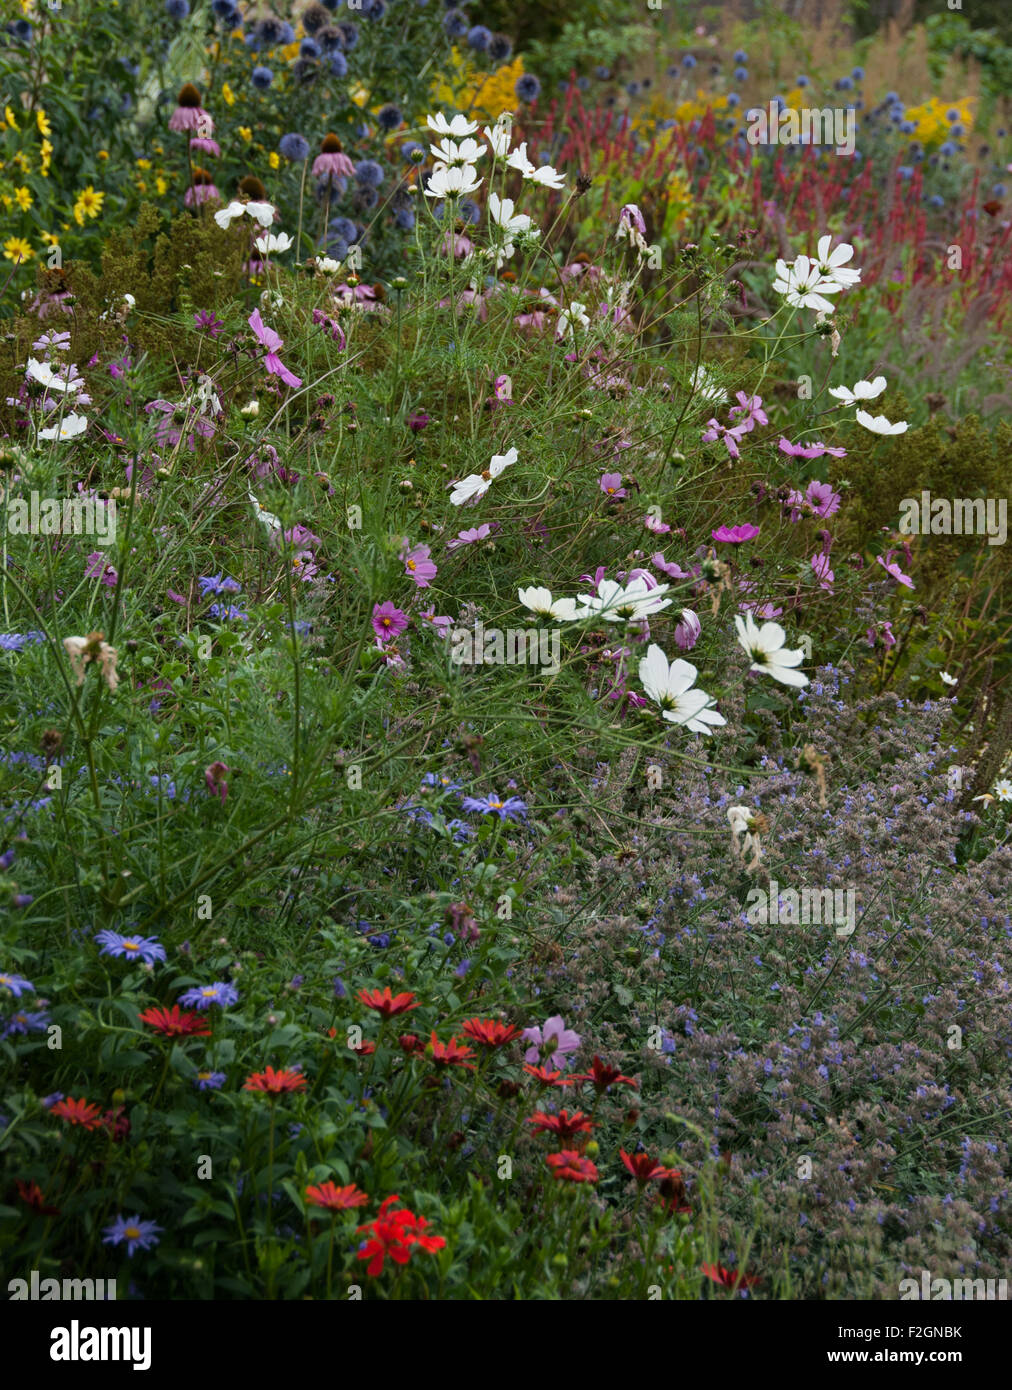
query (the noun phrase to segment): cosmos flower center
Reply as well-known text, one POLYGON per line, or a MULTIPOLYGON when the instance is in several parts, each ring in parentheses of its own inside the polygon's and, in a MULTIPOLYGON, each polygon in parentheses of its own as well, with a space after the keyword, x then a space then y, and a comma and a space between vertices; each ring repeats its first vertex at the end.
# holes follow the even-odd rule
POLYGON ((490 481, 492 476, 490 470, 483 470, 480 475, 485 481, 490 481))

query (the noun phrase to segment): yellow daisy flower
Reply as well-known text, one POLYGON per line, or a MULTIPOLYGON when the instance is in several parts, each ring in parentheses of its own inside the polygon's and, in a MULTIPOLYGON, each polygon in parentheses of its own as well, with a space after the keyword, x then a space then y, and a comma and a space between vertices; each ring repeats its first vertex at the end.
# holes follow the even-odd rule
POLYGON ((41 108, 36 111, 36 120, 38 129, 41 135, 48 138, 52 133, 52 128, 46 112, 41 108))
POLYGON ((245 143, 249 143, 252 139, 252 132, 250 128, 241 125, 238 129, 238 133, 245 143))
POLYGON ((146 170, 151 168, 152 162, 151 160, 143 158, 138 158, 135 163, 139 169, 146 170))
POLYGON ((14 197, 22 211, 26 211, 31 207, 33 200, 31 192, 26 185, 15 189, 14 197))
POLYGON ((18 264, 26 262, 34 255, 33 249, 25 238, 19 237, 10 237, 4 243, 4 258, 18 264))
POLYGON ((5 107, 4 115, 6 124, 12 129, 16 130, 20 129, 10 106, 9 105, 5 107))
POLYGON ((156 185, 156 190, 159 196, 164 196, 168 190, 169 186, 168 182, 163 176, 157 176, 155 181, 156 185))
POLYGON ((222 97, 228 106, 234 105, 236 98, 227 80, 222 86, 222 97))
POLYGON ((86 216, 93 218, 100 217, 105 194, 94 189, 92 185, 88 185, 84 190, 77 195, 75 206, 75 218, 79 207, 86 216))
POLYGON ((41 233, 40 236, 43 244, 55 246, 59 245, 59 238, 54 234, 47 231, 41 233))
POLYGON ((268 157, 268 161, 270 168, 277 170, 280 166, 280 155, 276 152, 272 151, 268 157))

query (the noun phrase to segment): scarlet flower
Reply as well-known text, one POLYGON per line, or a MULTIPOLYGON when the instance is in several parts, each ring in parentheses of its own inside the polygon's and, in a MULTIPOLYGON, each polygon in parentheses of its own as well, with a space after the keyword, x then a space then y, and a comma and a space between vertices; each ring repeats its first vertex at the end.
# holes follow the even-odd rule
POLYGON ((369 1238, 358 1252, 357 1258, 369 1261, 366 1272, 372 1277, 382 1273, 385 1258, 389 1256, 397 1264, 406 1264, 411 1257, 411 1247, 416 1244, 431 1252, 444 1247, 446 1242, 444 1237, 423 1234, 430 1223, 406 1209, 390 1210, 400 1197, 392 1193, 381 1205, 378 1217, 373 1221, 357 1228, 359 1233, 368 1232, 369 1238))
POLYGON ((349 1049, 359 1056, 365 1056, 372 1055, 376 1050, 376 1046, 374 1042, 368 1040, 364 1040, 356 1046, 350 1046, 349 1049))
POLYGON ((631 1156, 624 1150, 620 1148, 620 1156, 624 1165, 638 1183, 645 1183, 655 1178, 665 1178, 670 1177, 674 1170, 669 1170, 644 1152, 637 1153, 631 1156))
POLYGON ((483 1020, 476 1017, 462 1023, 462 1032, 478 1045, 491 1048, 503 1046, 521 1035, 523 1030, 513 1024, 505 1024, 498 1020, 490 1019, 483 1020))
POLYGON ((50 1113, 73 1124, 79 1124, 90 1130, 97 1129, 102 1122, 102 1115, 97 1105, 90 1103, 85 1099, 66 1098, 51 1106, 50 1113))
POLYGON ((44 1195, 37 1183, 18 1179, 16 1184, 20 1198, 36 1212, 45 1215, 59 1215, 61 1210, 57 1207, 46 1205, 44 1195))
POLYGON ((301 1090, 307 1085, 306 1078, 296 1070, 288 1068, 277 1070, 268 1065, 264 1071, 251 1074, 244 1083, 243 1090, 277 1094, 301 1090))
POLYGON ((308 1186, 304 1191, 307 1203, 333 1212, 347 1210, 366 1205, 369 1200, 368 1194, 358 1189, 355 1183, 339 1187, 329 1180, 320 1184, 308 1186))
POLYGON ((625 1084, 637 1089, 638 1083, 635 1079, 624 1075, 616 1068, 604 1063, 595 1053, 589 1072, 575 1076, 574 1081, 589 1081, 593 1083, 598 1093, 602 1093, 614 1084, 625 1084))
POLYGON ((571 1115, 564 1109, 556 1114, 547 1113, 539 1111, 529 1118, 528 1122, 537 1129, 541 1129, 552 1132, 561 1140, 567 1140, 581 1132, 589 1132, 593 1127, 593 1122, 582 1112, 578 1111, 571 1115))
POLYGON ((546 1162, 552 1170, 553 1179, 560 1180, 596 1183, 599 1176, 597 1168, 592 1161, 573 1150, 563 1150, 558 1153, 547 1155, 546 1162))
POLYGON ((572 1085, 579 1078, 573 1077, 564 1077, 560 1071, 553 1071, 542 1065, 525 1064, 523 1070, 534 1077, 543 1085, 561 1087, 572 1085))
POLYGON ((415 994, 407 992, 392 995, 390 987, 386 986, 382 992, 378 989, 369 990, 361 989, 356 997, 367 1007, 380 1013, 385 1022, 392 1017, 419 1007, 415 994))
POLYGON ((473 1055, 472 1049, 464 1045, 459 1045, 455 1035, 445 1044, 438 1041, 435 1031, 432 1031, 430 1045, 433 1062, 439 1067, 458 1065, 468 1069, 473 1069, 473 1065, 465 1059, 473 1055))
POLYGON ((177 1003, 169 1009, 162 1007, 153 1007, 139 1014, 140 1020, 167 1037, 194 1036, 211 1036, 211 1029, 205 1018, 195 1011, 183 1011, 177 1003))
POLYGON ((731 1271, 718 1264, 705 1264, 700 1267, 702 1273, 720 1287, 735 1289, 742 1287, 749 1287, 761 1283, 761 1277, 735 1270, 731 1271))
POLYGON ((411 1055, 425 1052, 425 1043, 416 1035, 407 1033, 399 1036, 398 1041, 399 1045, 406 1054, 411 1055))

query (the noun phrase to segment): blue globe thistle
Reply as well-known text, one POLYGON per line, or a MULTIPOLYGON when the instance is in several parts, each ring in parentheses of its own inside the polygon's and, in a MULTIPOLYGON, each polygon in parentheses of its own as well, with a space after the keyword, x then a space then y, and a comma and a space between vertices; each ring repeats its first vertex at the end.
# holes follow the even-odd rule
POLYGON ((492 40, 492 31, 482 25, 475 25, 467 32, 467 44, 473 50, 479 52, 486 52, 492 40))
POLYGON ((691 70, 697 65, 697 59, 690 53, 686 53, 680 62, 683 68, 691 70))
POLYGON ((957 122, 960 118, 960 112, 954 108, 950 108, 946 113, 946 120, 951 124, 957 122))
POLYGON ((732 61, 737 64, 743 64, 747 63, 748 59, 747 53, 741 49, 736 50, 732 56, 732 61))
POLYGON ((355 165, 355 176, 358 183, 364 187, 376 189, 381 185, 385 177, 383 167, 377 162, 370 159, 364 159, 355 165))
POLYGON ((353 50, 357 46, 359 39, 359 31, 357 25, 349 21, 345 21, 336 26, 342 35, 345 49, 349 51, 353 50))
POLYGON ((283 41, 284 29, 282 22, 272 16, 264 19, 259 22, 255 31, 260 39, 261 43, 268 47, 276 46, 283 41))
POLYGON ((300 163, 307 159, 310 151, 309 142, 300 134, 292 132, 282 136, 279 142, 279 151, 283 157, 295 163, 300 163))
POLYGON ((344 38, 339 28, 329 25, 315 34, 315 40, 324 55, 328 55, 340 51, 344 44, 344 38))
POLYGON ((267 90, 273 82, 274 74, 270 68, 263 66, 257 66, 252 70, 251 77, 251 81, 255 88, 259 90, 267 90))
POLYGON ((609 69, 603 65, 597 65, 594 70, 595 76, 598 80, 606 81, 610 79, 611 73, 609 69))
POLYGON ((347 189, 347 180, 344 176, 327 175, 318 179, 316 187, 316 198, 318 202, 322 202, 328 197, 342 197, 347 189))
POLYGON ((370 0, 364 11, 366 17, 371 21, 376 22, 383 18, 386 12, 386 5, 385 0, 370 0))
POLYGON ((329 68, 332 75, 339 78, 343 78, 348 73, 348 64, 343 52, 334 52, 329 59, 329 68))
POLYGON ((666 75, 670 78, 678 77, 679 69, 678 65, 672 64, 666 70, 666 75))
POLYGON ((381 129, 387 132, 395 130, 403 123, 403 113, 396 105, 388 104, 382 107, 377 114, 377 122, 381 129))
POLYGON ((353 221, 345 217, 335 217, 329 224, 330 230, 339 238, 349 244, 357 243, 359 237, 359 229, 353 221))
POLYGON ((965 132, 962 125, 955 125, 951 127, 951 132, 954 136, 959 137, 963 136, 965 132))
POLYGON ((504 63, 511 57, 513 49, 512 41, 507 35, 494 33, 488 49, 489 56, 495 63, 504 63))
POLYGON ((649 89, 652 84, 652 80, 649 76, 642 79, 642 86, 643 90, 649 89))
POLYGON ((883 104, 888 105, 894 104, 900 101, 900 98, 896 92, 890 91, 886 95, 883 100, 883 104))
POLYGON ((913 171, 912 166, 899 166, 897 172, 901 179, 908 180, 912 177, 913 171))
POLYGON ((407 140, 400 148, 400 152, 403 158, 406 163, 416 163, 425 158, 425 147, 418 142, 413 140, 407 140))
POLYGON ((395 225, 401 230, 406 231, 412 231, 415 225, 415 213, 409 208, 403 208, 397 210, 394 216, 395 225))
POLYGON ((172 18, 181 21, 185 19, 189 16, 190 10, 188 0, 165 0, 165 11, 172 18))
POLYGON ((740 97, 736 92, 731 92, 726 96, 727 105, 731 107, 737 107, 740 103, 740 97))
POLYGON ((458 208, 458 216, 461 220, 469 223, 475 226, 479 224, 481 216, 481 209, 470 199, 464 199, 460 204, 458 208))
POLYGON ((344 0, 320 0, 324 7, 330 11, 335 11, 344 0))
POLYGON ((625 86, 625 91, 630 96, 635 96, 639 94, 640 88, 640 84, 636 81, 629 81, 625 86))
POLYGON ((900 124, 899 128, 901 133, 906 134, 912 134, 916 129, 916 125, 908 120, 903 120, 900 124))
POLYGON ((1007 134, 1007 130, 1004 128, 999 128, 997 131, 998 138, 1005 138, 1007 134))
POLYGON ((259 52, 262 46, 261 42, 258 36, 255 32, 251 32, 244 35, 243 42, 246 48, 251 52, 259 52))
POLYGON ((835 84, 837 90, 844 91, 853 90, 853 80, 848 76, 843 77, 839 78, 835 84))
POLYGON ((454 39, 464 37, 469 27, 467 18, 461 11, 455 8, 447 11, 443 20, 443 29, 449 37, 454 39))
POLYGON ((321 50, 316 42, 311 37, 306 37, 301 41, 299 51, 300 56, 310 58, 319 58, 321 50))
POLYGON ((805 75, 801 75, 796 78, 795 85, 800 88, 804 88, 810 85, 810 79, 805 75))
POLYGON ((349 246, 345 240, 337 237, 331 237, 326 239, 322 248, 325 253, 340 261, 344 259, 348 254, 349 246))
POLYGON ((295 31, 292 25, 288 22, 282 22, 281 27, 281 33, 279 41, 280 44, 286 46, 295 41, 295 31))
POLYGON ((944 206, 945 199, 940 194, 933 194, 927 199, 929 206, 936 208, 940 208, 944 206))
POLYGON ((361 186, 356 190, 353 200, 353 210, 357 212, 371 211, 377 204, 379 200, 379 194, 375 189, 365 186, 361 186))
POLYGON ((736 67, 733 73, 734 81, 741 82, 747 81, 748 77, 748 72, 746 68, 742 67, 736 67))
POLYGON ((234 29, 240 26, 241 18, 239 12, 231 0, 213 0, 212 7, 213 12, 226 28, 234 29))
POLYGON ((300 85, 308 83, 316 79, 319 74, 318 64, 314 60, 307 58, 298 58, 292 66, 291 73, 294 80, 300 85))
POLYGON ((902 105, 895 105, 891 108, 890 115, 890 121, 894 124, 898 125, 905 119, 905 112, 902 105))
POLYGON ((994 198, 1005 198, 1007 191, 1007 186, 1003 183, 999 182, 992 185, 991 193, 994 198))
POLYGON ((579 91, 588 91, 590 84, 590 80, 586 75, 582 75, 577 78, 576 85, 579 91))
POLYGON ((865 75, 864 69, 859 66, 852 69, 851 77, 856 81, 862 81, 865 75))
POLYGON ((939 148, 939 153, 944 157, 949 157, 955 154, 956 150, 955 145, 950 141, 945 141, 939 148))

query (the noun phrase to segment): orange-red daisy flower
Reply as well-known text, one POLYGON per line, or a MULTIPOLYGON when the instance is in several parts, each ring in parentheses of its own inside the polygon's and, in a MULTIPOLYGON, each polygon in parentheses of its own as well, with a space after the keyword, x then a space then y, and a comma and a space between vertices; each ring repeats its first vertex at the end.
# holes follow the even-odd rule
POLYGON ((462 1032, 474 1042, 484 1047, 493 1048, 502 1046, 521 1036, 523 1030, 516 1026, 493 1019, 481 1019, 476 1017, 465 1021, 462 1025, 462 1032))
POLYGON ((560 1180, 596 1183, 599 1177, 598 1169, 592 1161, 574 1150, 564 1150, 547 1156, 546 1162, 552 1170, 553 1179, 560 1180))
POLYGON ((287 1068, 276 1070, 268 1065, 264 1071, 251 1074, 244 1083, 243 1090, 276 1094, 292 1092, 304 1089, 307 1083, 305 1077, 296 1070, 287 1068))
POLYGON ((742 1271, 729 1270, 719 1264, 704 1264, 700 1267, 702 1273, 720 1287, 735 1289, 754 1286, 761 1282, 760 1276, 748 1274, 742 1271))
POLYGON ((523 1070, 534 1077, 544 1086, 565 1087, 574 1084, 575 1077, 564 1077, 561 1071, 553 1070, 541 1065, 525 1064, 523 1070))
POLYGON ((45 1215, 60 1215, 60 1208, 46 1204, 44 1195, 37 1183, 18 1179, 16 1184, 20 1198, 36 1212, 45 1215))
POLYGON ((90 1130, 96 1129, 102 1122, 102 1114, 98 1106, 83 1099, 66 1098, 54 1104, 50 1109, 50 1113, 73 1124, 79 1124, 90 1130))
POLYGON ((194 1036, 211 1036, 211 1029, 205 1017, 195 1011, 182 1011, 177 1003, 170 1008, 153 1007, 139 1014, 140 1020, 167 1037, 194 1036))
POLYGON ((359 991, 357 997, 365 1006, 378 1012, 385 1021, 421 1006, 413 993, 404 992, 393 995, 388 985, 382 991, 378 989, 369 990, 363 989, 359 991))
POLYGON ((564 1109, 555 1114, 538 1111, 527 1120, 534 1128, 552 1132, 562 1141, 570 1139, 580 1132, 589 1132, 594 1126, 589 1117, 578 1111, 571 1115, 564 1109))
POLYGON ((404 1052, 409 1055, 424 1053, 425 1049, 425 1043, 416 1035, 408 1033, 399 1036, 398 1043, 404 1052))
POLYGON ((472 1049, 468 1046, 459 1044, 455 1035, 446 1043, 440 1043, 434 1030, 431 1034, 430 1047, 433 1062, 439 1067, 458 1065, 468 1069, 473 1069, 473 1065, 466 1059, 474 1055, 472 1049))
POLYGON ((614 1084, 622 1084, 638 1088, 638 1082, 633 1078, 624 1075, 616 1068, 604 1063, 596 1053, 593 1058, 589 1072, 575 1076, 574 1081, 591 1081, 599 1093, 604 1092, 610 1086, 614 1084))
POLYGON ((628 1154, 624 1149, 620 1149, 620 1156, 624 1165, 637 1182, 642 1184, 656 1178, 665 1178, 675 1174, 645 1152, 639 1152, 633 1155, 628 1154))
POLYGON ((317 1185, 308 1186, 304 1191, 307 1203, 333 1212, 347 1210, 366 1205, 369 1200, 368 1194, 362 1191, 354 1184, 339 1187, 329 1180, 317 1185))

